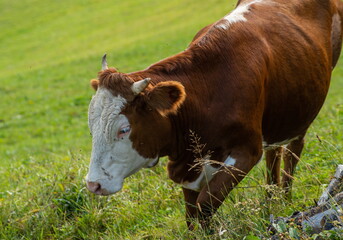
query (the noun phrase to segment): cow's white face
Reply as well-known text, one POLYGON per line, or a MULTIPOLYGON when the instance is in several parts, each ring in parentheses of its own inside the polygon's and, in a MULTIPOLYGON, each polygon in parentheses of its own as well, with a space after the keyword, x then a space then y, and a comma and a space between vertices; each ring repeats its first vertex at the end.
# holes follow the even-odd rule
POLYGON ((92 136, 92 149, 91 160, 88 173, 86 177, 87 185, 88 189, 94 193, 102 195, 106 195, 115 193, 122 189, 124 179, 144 167, 152 167, 157 161, 157 157, 154 159, 148 159, 143 157, 133 148, 133 144, 129 138, 131 131, 131 127, 129 122, 125 115, 121 114, 121 112, 127 102, 122 96, 114 96, 110 91, 100 86, 92 99, 89 108, 89 126, 92 136))
POLYGON ((106 53, 102 59, 102 71, 98 74, 99 79, 91 81, 91 85, 97 91, 90 102, 88 124, 93 137, 92 142, 92 149, 91 160, 88 173, 86 177, 87 187, 91 192, 102 195, 108 195, 118 192, 122 188, 124 179, 144 167, 153 167, 158 161, 159 148, 165 147, 160 139, 167 139, 168 132, 170 129, 170 124, 166 117, 170 114, 175 114, 185 99, 186 94, 183 85, 177 82, 172 81, 168 81, 156 84, 157 85, 143 94, 150 82, 150 78, 134 81, 125 74, 118 73, 115 68, 107 68, 106 53), (141 110, 142 106, 147 113, 144 117, 135 111, 125 112, 126 117, 122 112, 135 107, 141 110), (132 101, 136 99, 145 104, 136 106, 132 101), (130 116, 133 126, 131 126, 127 116, 130 116), (131 99, 129 104, 126 99, 131 99))

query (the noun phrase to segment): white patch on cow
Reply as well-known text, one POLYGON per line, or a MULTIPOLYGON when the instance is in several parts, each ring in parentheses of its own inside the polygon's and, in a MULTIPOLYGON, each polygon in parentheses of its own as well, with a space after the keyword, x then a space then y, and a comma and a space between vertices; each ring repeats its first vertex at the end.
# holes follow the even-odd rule
MULTIPOLYGON (((200 174, 196 180, 192 182, 183 182, 182 185, 184 188, 189 189, 196 191, 199 191, 213 178, 214 174, 221 168, 216 168, 211 166, 210 162, 205 162, 202 167, 201 173, 200 174)), ((229 156, 224 162, 223 165, 225 167, 234 166, 236 162, 237 161, 233 158, 229 156)))
POLYGON ((223 21, 219 21, 222 23, 217 24, 216 27, 219 28, 226 30, 227 29, 233 24, 239 22, 244 22, 248 20, 245 18, 245 14, 249 12, 250 10, 250 6, 253 4, 262 2, 264 0, 254 0, 254 1, 247 3, 244 4, 244 3, 240 5, 230 13, 223 18, 224 22, 223 21))
POLYGON ((120 96, 115 96, 107 89, 100 87, 92 99, 89 108, 89 127, 93 137, 92 142, 92 149, 91 160, 88 173, 86 177, 86 182, 95 182, 100 184, 103 190, 102 194, 111 194, 121 190, 124 179, 125 178, 136 172, 143 167, 150 166, 157 159, 148 159, 144 158, 132 147, 132 143, 128 134, 119 139, 118 137, 118 131, 123 127, 129 125, 129 122, 125 115, 121 114, 121 112, 126 103, 126 99, 120 96))
POLYGON ((202 167, 202 170, 200 174, 196 180, 192 182, 183 182, 182 185, 184 188, 199 192, 213 177, 214 175, 218 170, 218 168, 216 168, 212 167, 209 163, 205 163, 202 167))
POLYGON ((233 158, 229 156, 224 162, 225 166, 234 166, 236 162, 236 159, 233 158))

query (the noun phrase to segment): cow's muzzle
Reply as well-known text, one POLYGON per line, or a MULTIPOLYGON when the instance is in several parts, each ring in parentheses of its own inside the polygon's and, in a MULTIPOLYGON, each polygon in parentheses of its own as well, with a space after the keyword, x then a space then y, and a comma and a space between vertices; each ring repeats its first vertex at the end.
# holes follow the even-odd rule
POLYGON ((86 185, 89 191, 98 195, 108 195, 110 194, 106 189, 102 188, 101 184, 97 182, 88 182, 87 180, 86 185))

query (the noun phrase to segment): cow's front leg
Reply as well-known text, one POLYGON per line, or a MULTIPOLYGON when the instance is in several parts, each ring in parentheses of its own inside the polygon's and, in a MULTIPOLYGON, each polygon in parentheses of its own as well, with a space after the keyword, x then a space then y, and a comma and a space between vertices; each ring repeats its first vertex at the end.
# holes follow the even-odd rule
POLYGON ((213 177, 203 188, 199 194, 196 203, 198 210, 198 217, 201 224, 204 229, 207 229, 209 226, 209 221, 212 216, 217 210, 223 202, 228 194, 246 175, 258 162, 262 154, 261 150, 260 152, 255 152, 255 154, 250 154, 246 152, 242 152, 232 153, 230 156, 230 163, 233 165, 225 165, 219 169, 217 173, 213 177))

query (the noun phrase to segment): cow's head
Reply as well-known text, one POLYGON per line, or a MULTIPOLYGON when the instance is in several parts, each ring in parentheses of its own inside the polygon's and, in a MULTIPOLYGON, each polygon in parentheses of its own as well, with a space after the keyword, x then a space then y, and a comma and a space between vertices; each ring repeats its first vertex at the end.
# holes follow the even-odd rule
POLYGON ((87 184, 87 188, 94 193, 104 195, 112 194, 122 189, 124 179, 144 167, 153 167, 158 161, 159 153, 160 149, 164 147, 170 135, 171 126, 167 115, 175 114, 185 98, 185 93, 184 88, 180 83, 173 81, 162 82, 153 86, 149 85, 150 79, 146 78, 135 82, 125 74, 119 73, 113 68, 108 69, 105 54, 102 64, 103 68, 99 75, 97 80, 92 80, 91 85, 96 91, 89 106, 89 117, 88 121, 90 130, 92 137, 92 151, 89 171, 86 178, 87 184))

